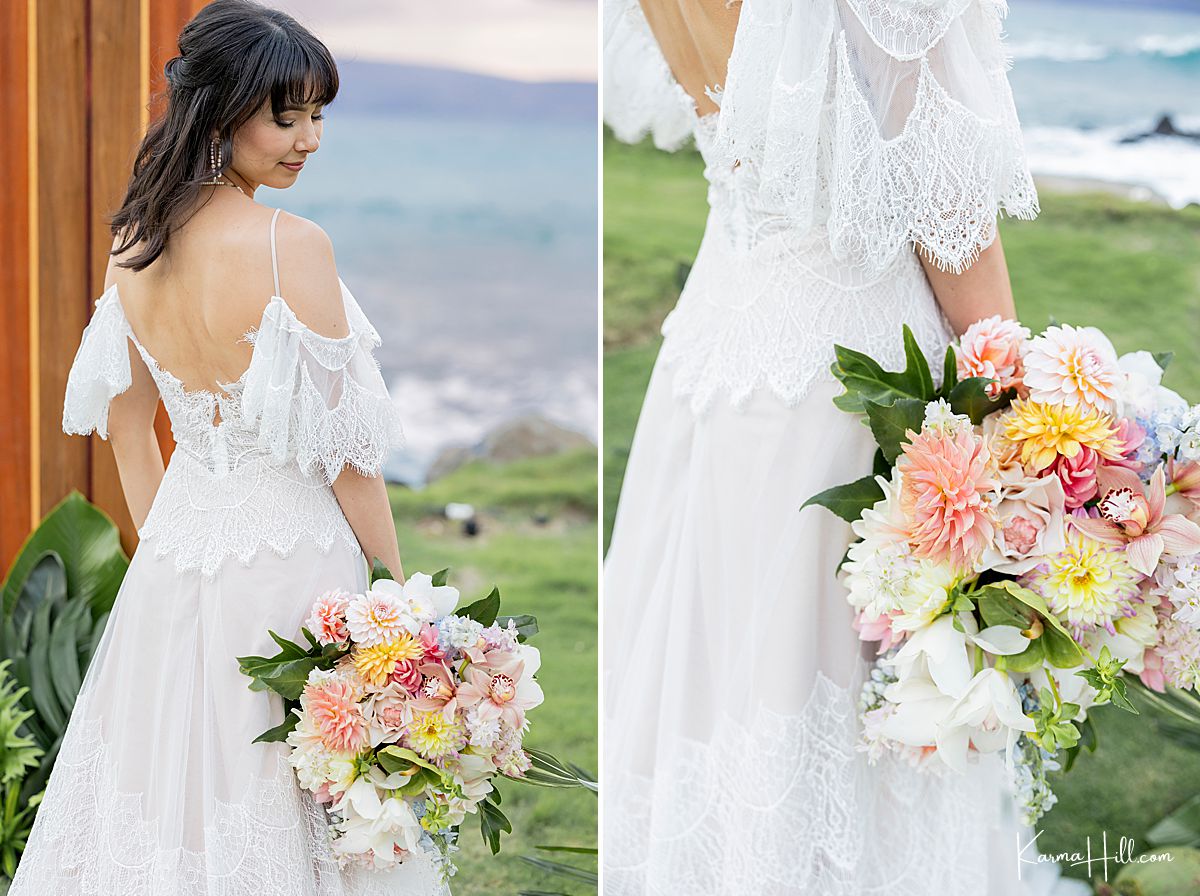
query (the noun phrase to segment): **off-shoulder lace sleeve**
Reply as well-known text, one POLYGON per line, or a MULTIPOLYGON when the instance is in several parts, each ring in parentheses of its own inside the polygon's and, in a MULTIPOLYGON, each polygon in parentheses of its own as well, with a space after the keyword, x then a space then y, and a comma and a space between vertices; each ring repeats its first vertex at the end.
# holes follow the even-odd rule
POLYGON ((994 238, 998 213, 1032 219, 1039 211, 1007 76, 1010 60, 1001 42, 1005 0, 744 0, 724 91, 713 153, 721 166, 750 165, 757 173, 764 200, 794 229, 825 226, 836 257, 871 274, 885 270, 899 251, 914 243, 925 247, 941 269, 963 271, 994 238))
POLYGON ((623 142, 636 143, 650 135, 658 148, 670 151, 680 148, 692 134, 695 117, 695 104, 675 80, 650 31, 637 0, 604 0, 603 89, 603 116, 616 137, 623 142))
POLYGON ((114 284, 96 300, 93 315, 83 332, 80 344, 68 374, 63 406, 62 425, 64 433, 86 435, 94 431, 103 439, 107 439, 109 405, 113 398, 128 389, 132 382, 128 342, 129 328, 120 305, 114 284))
POLYGON ((373 353, 381 339, 344 283, 339 280, 350 331, 344 338, 325 337, 307 328, 281 298, 273 297, 257 330, 245 336, 255 347, 242 392, 243 414, 258 430, 258 443, 281 461, 293 455, 306 474, 320 473, 331 484, 347 464, 366 475, 378 475, 389 450, 403 443, 402 427, 373 353))

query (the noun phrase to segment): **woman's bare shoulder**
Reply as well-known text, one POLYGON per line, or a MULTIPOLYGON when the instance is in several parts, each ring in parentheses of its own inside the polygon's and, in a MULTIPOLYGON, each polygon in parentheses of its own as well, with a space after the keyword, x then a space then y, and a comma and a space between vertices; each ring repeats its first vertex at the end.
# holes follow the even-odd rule
POLYGON ((276 239, 281 296, 301 321, 312 330, 322 335, 337 338, 347 335, 349 331, 332 242, 324 230, 312 220, 282 211, 277 222, 276 239))

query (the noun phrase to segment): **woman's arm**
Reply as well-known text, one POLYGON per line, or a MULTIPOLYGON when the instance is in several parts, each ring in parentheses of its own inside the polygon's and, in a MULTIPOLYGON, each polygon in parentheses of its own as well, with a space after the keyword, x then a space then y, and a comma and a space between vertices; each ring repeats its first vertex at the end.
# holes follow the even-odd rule
POLYGON ((135 526, 139 528, 143 525, 164 474, 163 460, 154 429, 154 420, 159 400, 158 389, 148 369, 131 342, 126 340, 130 356, 131 386, 113 399, 109 408, 108 430, 125 499, 135 526))
MULTIPOLYGON (((280 217, 277 235, 281 284, 291 307, 308 328, 321 335, 334 338, 343 338, 350 332, 337 273, 332 243, 326 233, 314 222, 289 214, 280 217)), ((367 476, 347 465, 332 483, 334 493, 369 562, 376 556, 385 564, 398 582, 403 583, 405 578, 399 553, 397 534, 383 475, 367 476)), ((340 398, 340 394, 326 396, 331 402, 340 398)))
POLYGON ((928 256, 924 247, 918 247, 916 251, 938 302, 956 334, 961 335, 969 325, 982 318, 998 315, 1004 318, 1015 318, 1015 308, 1007 266, 999 232, 991 245, 984 249, 972 265, 959 274, 941 270, 928 256))
POLYGON ((332 484, 333 491, 369 562, 376 556, 389 569, 396 581, 402 584, 405 580, 398 545, 398 538, 383 475, 368 477, 347 466, 332 484))

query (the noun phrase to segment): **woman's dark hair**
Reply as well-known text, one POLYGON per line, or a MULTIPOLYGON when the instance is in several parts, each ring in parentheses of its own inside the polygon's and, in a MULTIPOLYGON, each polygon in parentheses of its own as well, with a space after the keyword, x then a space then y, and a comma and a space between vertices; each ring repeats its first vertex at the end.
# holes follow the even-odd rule
POLYGON ((232 156, 232 135, 268 101, 277 120, 287 108, 331 104, 340 85, 335 61, 323 43, 286 13, 246 0, 215 0, 203 7, 183 29, 179 38, 180 55, 167 62, 164 71, 167 80, 165 113, 150 126, 138 149, 124 200, 109 224, 113 235, 124 239, 110 254, 120 255, 139 242, 145 242, 142 252, 118 265, 140 272, 162 254, 170 235, 199 197, 202 183, 211 178, 210 146, 215 133, 220 142, 223 172, 232 156))

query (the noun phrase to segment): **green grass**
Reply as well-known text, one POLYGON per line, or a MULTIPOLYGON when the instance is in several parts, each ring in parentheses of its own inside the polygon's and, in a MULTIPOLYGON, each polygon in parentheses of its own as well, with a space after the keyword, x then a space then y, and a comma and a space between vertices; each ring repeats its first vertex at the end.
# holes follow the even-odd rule
MULTIPOLYGON (((1021 319, 1036 331, 1055 317, 1060 321, 1101 326, 1120 351, 1139 349, 1175 352, 1165 382, 1187 396, 1200 400, 1200 358, 1195 339, 1200 330, 1200 206, 1177 211, 1102 195, 1041 194, 1043 213, 1033 222, 1004 220, 1002 236, 1021 319)), ((658 326, 678 297, 682 277, 700 242, 706 209, 702 166, 696 153, 664 154, 645 144, 627 147, 606 136, 605 148, 604 538, 607 543, 626 460, 642 398, 659 343, 658 326)), ((1145 830, 1195 793, 1200 779, 1200 754, 1167 742, 1142 718, 1105 706, 1091 713, 1101 744, 1096 754, 1082 754, 1075 769, 1056 783, 1060 804, 1041 821, 1040 850, 1050 853, 1083 850, 1089 833, 1097 845, 1101 831, 1135 837, 1138 851, 1146 847, 1145 830)))
MULTIPOLYGON (((419 492, 392 485, 389 489, 406 571, 432 571, 449 566, 451 583, 462 591, 464 602, 484 596, 493 584, 500 586, 505 614, 534 613, 541 631, 531 642, 542 652, 540 677, 547 701, 531 713, 527 745, 574 762, 595 773, 597 766, 597 693, 596 452, 582 451, 501 465, 472 463, 419 492), (449 500, 475 504, 482 522, 478 537, 466 538, 458 525, 440 519, 440 510, 449 500)), ((463 824, 457 861, 459 872, 452 884, 456 896, 514 896, 521 889, 561 890, 561 883, 519 859, 539 844, 595 846, 597 800, 589 792, 551 790, 501 780, 503 807, 515 830, 503 838, 500 856, 492 857, 483 842, 474 815, 463 824)))

